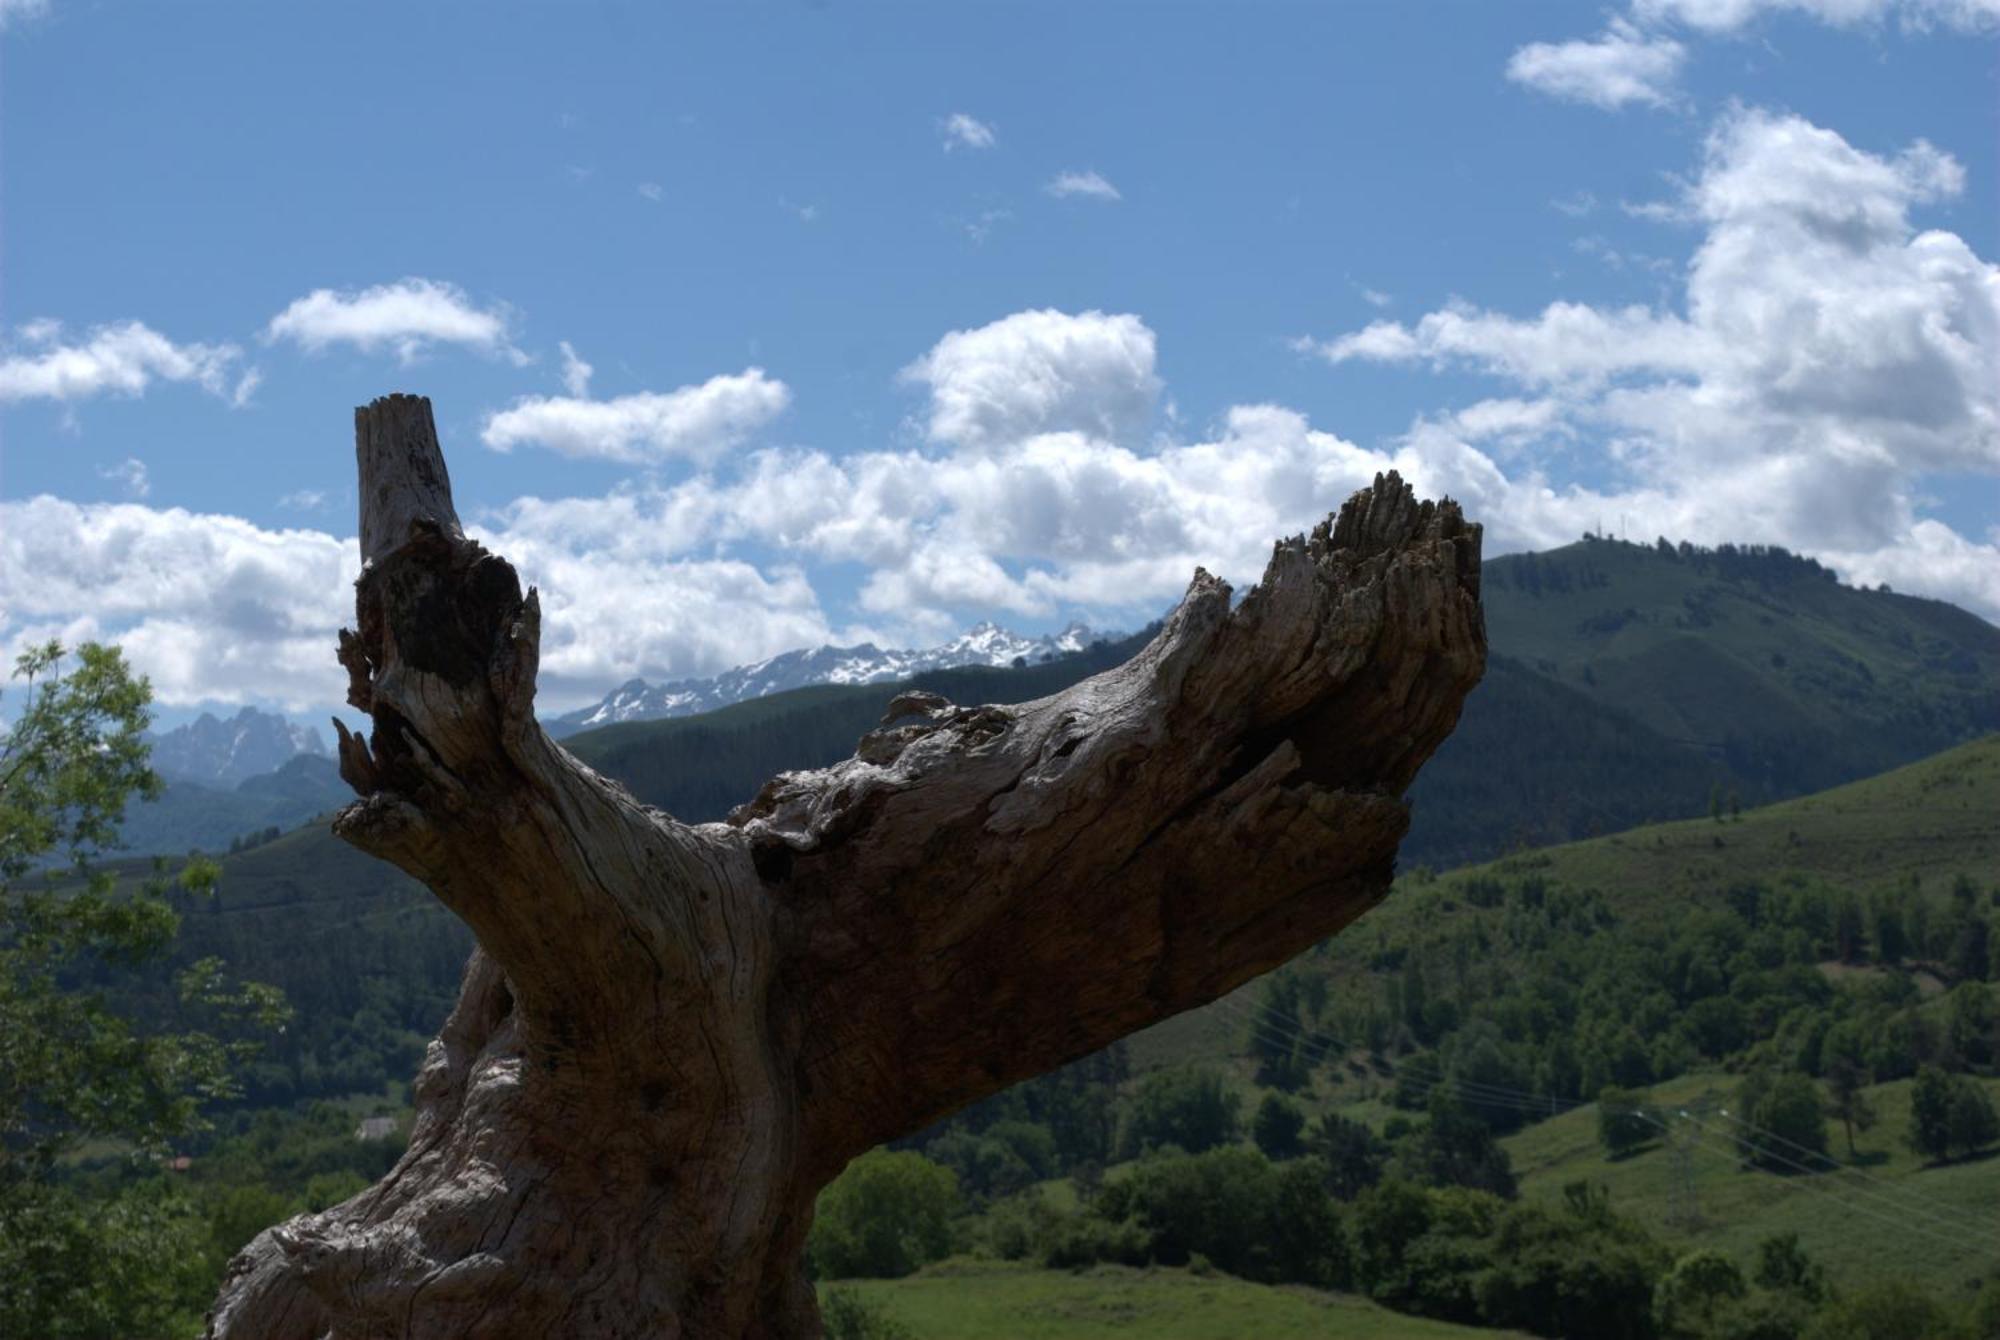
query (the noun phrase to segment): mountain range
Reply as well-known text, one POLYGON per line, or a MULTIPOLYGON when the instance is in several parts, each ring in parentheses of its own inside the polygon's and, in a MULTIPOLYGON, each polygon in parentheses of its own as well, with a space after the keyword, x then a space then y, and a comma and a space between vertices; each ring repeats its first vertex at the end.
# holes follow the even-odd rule
POLYGON ((550 735, 561 738, 594 728, 628 722, 697 715, 744 701, 816 684, 862 685, 902 680, 924 672, 970 665, 997 666, 1040 664, 1080 651, 1095 641, 1115 640, 1074 621, 1059 632, 1029 638, 989 622, 981 622, 965 633, 941 645, 924 650, 882 649, 871 643, 794 650, 706 678, 676 680, 656 686, 635 677, 597 703, 541 722, 550 735))
MULTIPOLYGON (((2000 728, 2000 629, 1948 603, 1844 585, 1820 564, 1773 548, 1644 545, 1594 538, 1543 553, 1502 556, 1486 563, 1482 593, 1492 656, 1454 731, 1416 780, 1404 863, 1442 869, 1644 823, 1706 813, 1712 805, 1759 805, 1868 776, 2000 728)), ((867 646, 794 652, 702 681, 628 688, 550 725, 583 761, 628 785, 640 799, 693 822, 720 818, 780 770, 825 766, 847 756, 901 686, 912 682, 961 703, 1021 701, 1056 691, 1129 658, 1153 630, 1109 642, 1076 625, 1046 639, 1026 639, 986 623, 930 652, 884 652, 867 646)), ((286 787, 244 781, 226 802, 191 794, 181 812, 213 830, 244 805, 244 791, 283 790, 285 803, 233 831, 298 821, 344 800, 331 766, 301 761, 286 787)), ((142 820, 127 830, 135 851, 182 851, 197 843, 142 820)))
MULTIPOLYGON (((1491 858, 1520 845, 1538 846, 1706 812, 1711 803, 1763 804, 1880 772, 2000 728, 2000 629, 1948 603, 1841 585, 1823 566, 1777 549, 1641 545, 1595 538, 1543 553, 1502 556, 1487 563, 1482 590, 1491 650, 1486 677, 1468 698, 1458 726, 1411 788, 1414 813, 1403 861, 1443 868, 1491 858)), ((565 745, 598 770, 626 782, 640 799, 693 822, 720 818, 779 770, 825 766, 847 756, 897 689, 881 683, 795 689, 692 717, 628 722, 574 735, 565 745)), ((962 703, 1021 701, 1055 691, 1132 655, 1152 632, 1026 669, 969 666, 917 675, 915 684, 962 703)))
POLYGON ((232 787, 254 776, 272 773, 298 754, 326 757, 326 746, 318 730, 293 723, 285 717, 246 706, 226 721, 206 711, 193 721, 150 738, 152 769, 167 781, 193 782, 200 785, 232 787))
MULTIPOLYGON (((275 827, 287 830, 352 798, 316 730, 246 705, 228 720, 209 714, 151 738, 153 768, 168 784, 156 802, 129 807, 123 829, 123 851, 137 855, 216 851, 275 827)), ((657 686, 634 678, 597 703, 542 722, 557 739, 607 725, 691 716, 809 686, 888 684, 931 671, 968 666, 999 667, 1045 665, 1063 660, 1107 639, 1078 622, 1056 633, 1029 637, 984 621, 940 646, 920 650, 882 649, 870 644, 799 649, 702 679, 684 679, 657 686)))

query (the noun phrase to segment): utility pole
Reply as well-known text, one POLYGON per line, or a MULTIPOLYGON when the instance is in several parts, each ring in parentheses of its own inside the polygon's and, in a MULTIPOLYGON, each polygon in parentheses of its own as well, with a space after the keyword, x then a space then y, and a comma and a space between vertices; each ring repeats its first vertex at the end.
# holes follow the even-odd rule
POLYGON ((1667 1131, 1669 1162, 1668 1205, 1665 1222, 1670 1227, 1691 1231, 1700 1227, 1703 1222, 1700 1208, 1694 1156, 1701 1132, 1699 1118, 1707 1109, 1692 1112, 1687 1108, 1679 1108, 1672 1126, 1667 1131))

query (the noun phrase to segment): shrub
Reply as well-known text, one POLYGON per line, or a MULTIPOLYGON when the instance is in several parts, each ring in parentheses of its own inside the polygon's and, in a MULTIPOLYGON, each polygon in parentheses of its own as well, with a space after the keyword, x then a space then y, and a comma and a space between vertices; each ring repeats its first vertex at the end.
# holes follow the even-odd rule
POLYGON ((1292 1159, 1304 1152, 1302 1133, 1305 1121, 1304 1113, 1293 1103, 1277 1093, 1269 1093, 1264 1097, 1255 1114, 1252 1125, 1253 1138, 1257 1146, 1266 1156, 1275 1161, 1292 1159))
POLYGON ((1036 1188, 994 1204, 980 1219, 977 1231, 979 1245, 1001 1260, 1039 1259, 1053 1236, 1061 1213, 1050 1206, 1036 1188))
POLYGON ((1949 1075, 1937 1067, 1926 1065, 1919 1069, 1911 1094, 1910 1144, 1917 1152, 1938 1160, 1972 1153, 2000 1137, 2000 1121, 1986 1092, 1975 1080, 1963 1075, 1949 1075))
POLYGON ((1338 1200, 1349 1202, 1380 1180, 1390 1149, 1367 1125, 1329 1112, 1317 1121, 1308 1142, 1309 1148, 1325 1168, 1326 1190, 1338 1200))
POLYGON ((1737 1102, 1741 1119, 1747 1126, 1745 1141, 1749 1161, 1778 1171, 1814 1170, 1822 1161, 1827 1149, 1825 1110, 1817 1086, 1810 1077, 1796 1072, 1775 1073, 1761 1070, 1746 1077, 1739 1087, 1737 1102))
POLYGON ((1516 1194, 1516 1183, 1507 1153, 1495 1140, 1490 1129, 1439 1091, 1431 1097, 1428 1122, 1397 1143, 1394 1162, 1403 1178, 1435 1187, 1460 1186, 1476 1188, 1510 1199, 1516 1194))
POLYGON ((963 1207, 952 1172, 915 1153, 876 1149, 857 1158, 820 1195, 808 1245, 809 1260, 819 1278, 900 1277, 951 1252, 951 1221, 963 1207))
POLYGON ((1848 1292, 1817 1315, 1805 1334, 1805 1340, 1924 1340, 1954 1334, 1941 1303, 1908 1281, 1889 1279, 1848 1292))
POLYGON ((1654 1287, 1667 1265, 1666 1252, 1640 1229, 1603 1211, 1590 1216, 1556 1213, 1539 1206, 1519 1206, 1509 1210, 1493 1237, 1494 1267, 1479 1278, 1477 1288, 1482 1321, 1491 1326, 1516 1327, 1545 1335, 1612 1340, 1647 1340, 1653 1333, 1651 1306, 1654 1287))
POLYGON ((1095 1215, 1061 1216, 1053 1222, 1042 1255, 1043 1264, 1054 1269, 1081 1269, 1100 1262, 1142 1266, 1149 1259, 1150 1236, 1143 1227, 1129 1220, 1114 1221, 1095 1215))
POLYGON ((1701 1249, 1682 1256, 1659 1282, 1654 1291, 1654 1314, 1663 1335, 1701 1337, 1713 1332, 1720 1313, 1730 1304, 1745 1298, 1749 1288, 1740 1270, 1730 1259, 1714 1249, 1701 1249))
POLYGON ((1241 1096, 1227 1089, 1220 1074, 1200 1067, 1159 1072, 1145 1079, 1136 1095, 1125 1131, 1124 1147, 1128 1157, 1166 1146, 1173 1146, 1190 1153, 1200 1153, 1237 1139, 1241 1096))
POLYGON ((1145 1235, 1146 1255, 1162 1264, 1179 1266, 1199 1254, 1227 1273, 1262 1282, 1297 1282, 1328 1285, 1344 1281, 1349 1273, 1338 1208, 1323 1189, 1325 1170, 1313 1160, 1301 1160, 1280 1169, 1255 1150, 1233 1147, 1193 1155, 1170 1150, 1144 1159, 1124 1178, 1103 1186, 1094 1213, 1104 1222, 1136 1225, 1145 1235))

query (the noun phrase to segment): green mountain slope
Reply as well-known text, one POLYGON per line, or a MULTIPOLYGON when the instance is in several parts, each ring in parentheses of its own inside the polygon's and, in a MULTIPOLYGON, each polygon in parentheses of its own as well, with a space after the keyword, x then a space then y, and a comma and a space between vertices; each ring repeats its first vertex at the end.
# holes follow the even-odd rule
POLYGON ((1897 769, 1817 793, 1742 811, 1739 816, 1670 822, 1526 852, 1459 869, 1428 884, 1406 878, 1364 924, 1386 927, 1407 918, 1424 919, 1484 881, 1535 876, 1551 886, 1598 890, 1620 914, 1670 916, 1693 901, 1724 898, 1732 888, 1755 882, 1807 881, 1827 889, 1859 894, 1915 883, 1936 894, 1962 873, 1987 881, 2000 876, 2000 734, 1993 733, 1897 769))
MULTIPOLYGON (((424 888, 394 868, 335 839, 322 821, 222 858, 218 891, 206 899, 173 894, 182 921, 169 963, 156 965, 137 980, 121 970, 117 985, 163 1019, 175 1017, 172 970, 205 956, 221 957, 233 975, 282 987, 295 1017, 247 1069, 245 1099, 252 1106, 284 1104, 298 1099, 380 1091, 385 1083, 412 1079, 424 1048, 448 1012, 473 941, 469 931, 424 888)), ((129 858, 110 867, 127 881, 143 879, 152 862, 129 858)))
POLYGON ((1535 847, 1697 811, 1713 787, 1727 783, 1729 770, 1704 752, 1669 739, 1620 708, 1602 703, 1497 651, 1490 656, 1486 676, 1469 697, 1456 729, 1420 773, 1410 792, 1413 824, 1401 850, 1401 866, 1450 868, 1520 847, 1535 847))
POLYGON ((1948 603, 1839 585, 1826 568, 1778 550, 1673 548, 1597 540, 1544 553, 1504 557, 1487 566, 1484 594, 1492 645, 1600 703, 1617 706, 1664 736, 1723 758, 1738 776, 1775 791, 1796 793, 1871 774, 2000 726, 2000 629, 1948 603))
POLYGON ((1573 1183, 1591 1182, 1676 1252, 1714 1247, 1746 1269, 1765 1238, 1793 1232, 1843 1289, 1903 1280, 1940 1299, 1962 1301, 2000 1267, 2000 1153, 1932 1160, 1911 1149, 1911 1075, 1923 1064, 1961 1073, 2000 1099, 2000 735, 1990 735, 1880 776, 1726 818, 1669 823, 1513 856, 1437 877, 1411 874, 1351 929, 1230 998, 1158 1025, 1128 1042, 1137 1077, 1197 1062, 1221 1071, 1251 1113, 1286 1060, 1302 1066, 1304 1084, 1291 1098, 1310 1118, 1334 1112, 1384 1133, 1423 1119, 1432 1095, 1446 1095, 1500 1131, 1524 1200, 1561 1207, 1573 1183), (1754 1069, 1805 1073, 1827 1100, 1836 1058, 1859 1066, 1875 1122, 1857 1132, 1851 1155, 1838 1119, 1828 1119, 1826 1157, 1788 1150, 1797 1167, 1748 1167, 1739 1084, 1754 1069), (1613 1159, 1599 1141, 1595 1095, 1608 1084, 1648 1090, 1662 1112, 1692 1111, 1687 1172, 1662 1140, 1613 1159), (1669 1220, 1691 1180, 1702 1217, 1669 1220))
MULTIPOLYGON (((1993 940, 1983 971, 1960 964, 1966 934, 2000 935, 2000 736, 1990 735, 1877 777, 1725 818, 1674 822, 1514 855, 1433 878, 1422 872, 1404 876, 1380 906, 1287 971, 1326 975, 1346 1015, 1336 1035, 1349 1042, 1367 1034, 1391 1048, 1469 1046, 1472 1033, 1505 1035, 1496 1046, 1515 1055, 1515 1088, 1542 1088, 1565 1100, 1594 1095, 1589 1053, 1552 1061, 1553 1039, 1615 1052, 1621 1029, 1633 1029, 1649 1055, 1618 1082, 1638 1082, 1707 1060, 1722 1061, 1780 1032, 1787 1012, 1831 1006, 1816 982, 1848 972, 1924 976, 1929 987, 1967 975, 2000 975, 2000 939, 1993 940), (1630 1017, 1592 1019, 1615 999, 1630 1017), (1534 1038, 1511 1036, 1532 1019, 1534 1038)), ((1919 991, 1887 993, 1881 1005, 1913 1006, 1919 991)))

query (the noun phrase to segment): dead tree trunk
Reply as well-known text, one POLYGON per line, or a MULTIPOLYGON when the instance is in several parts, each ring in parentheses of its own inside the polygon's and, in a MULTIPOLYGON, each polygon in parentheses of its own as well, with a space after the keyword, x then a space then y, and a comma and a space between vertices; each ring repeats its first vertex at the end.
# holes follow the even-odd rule
POLYGON ((910 693, 840 766, 778 777, 724 822, 688 826, 643 805, 551 743, 533 717, 540 609, 510 566, 460 533, 427 399, 392 395, 356 412, 365 571, 357 584, 357 628, 339 639, 353 704, 374 722, 367 741, 341 731, 340 770, 361 797, 334 821, 339 836, 422 879, 478 936, 457 1004, 421 1066, 410 1149, 384 1181, 344 1204, 264 1232, 233 1262, 208 1330, 215 1340, 390 1337, 814 1337, 820 1323, 800 1259, 816 1193, 858 1152, 1238 986, 1347 924, 1385 894, 1408 815, 1402 792, 1448 732, 1484 664, 1478 532, 1451 502, 1419 502, 1397 476, 1380 477, 1310 535, 1278 542, 1263 580, 1232 611, 1230 587, 1201 570, 1155 640, 1124 666, 1030 704, 965 707, 910 693))

